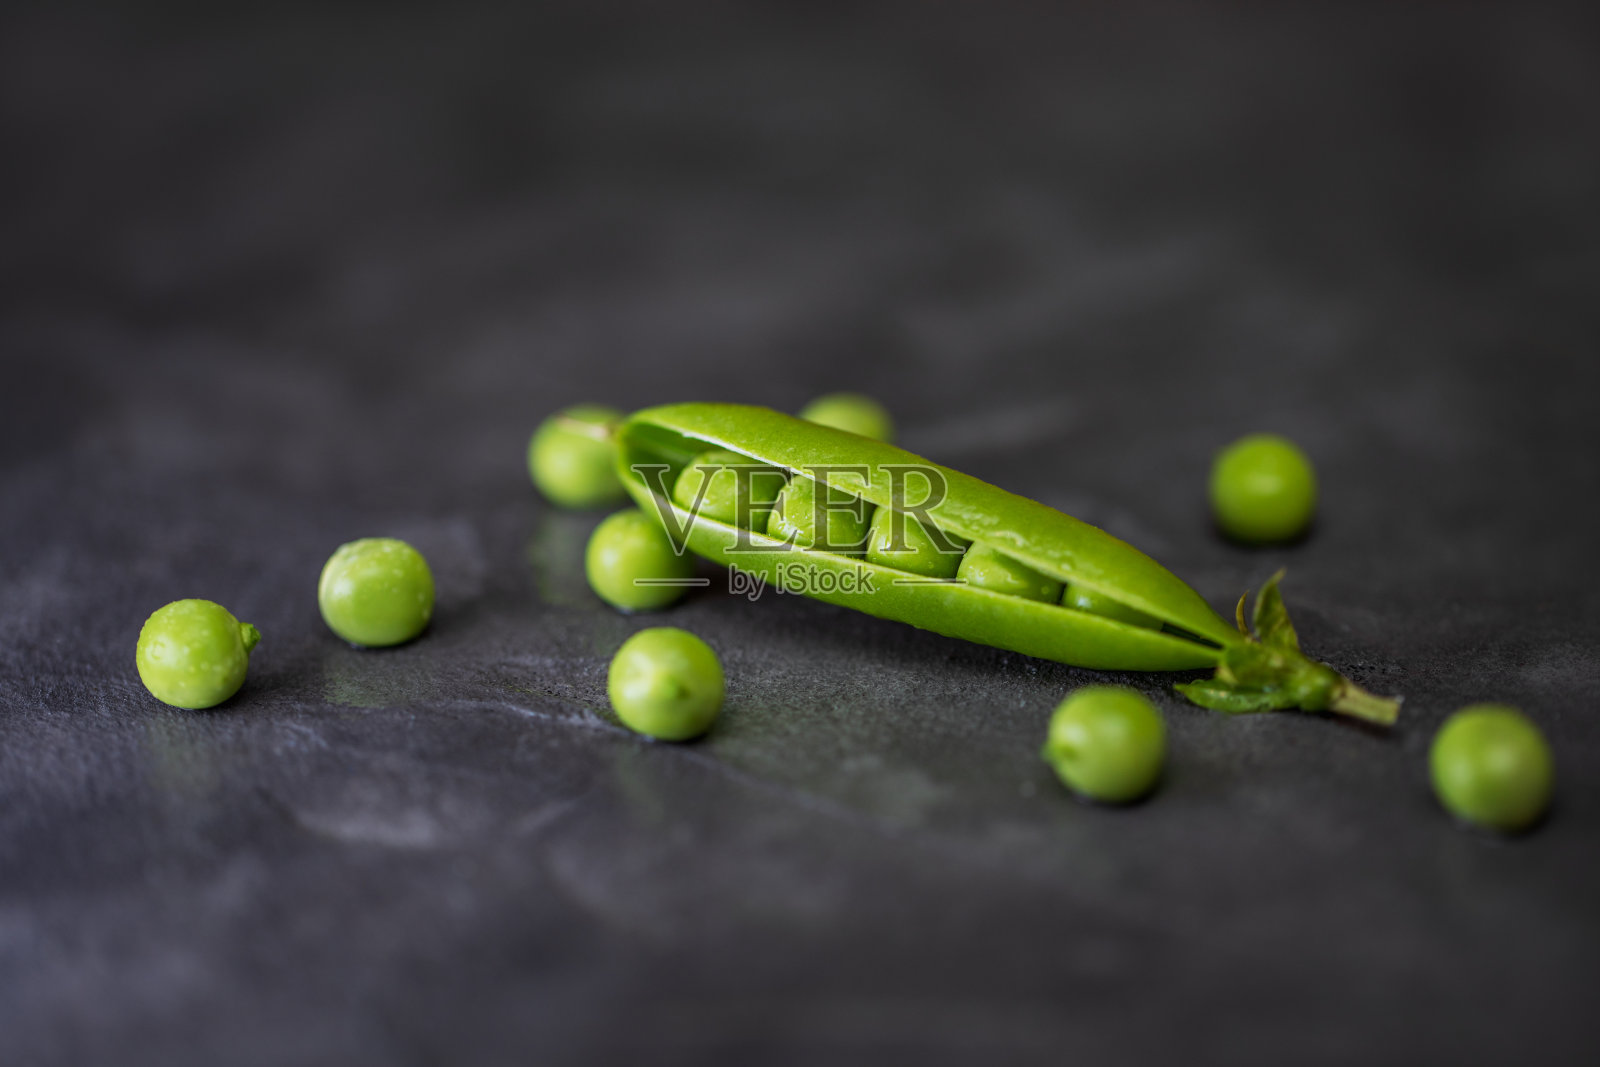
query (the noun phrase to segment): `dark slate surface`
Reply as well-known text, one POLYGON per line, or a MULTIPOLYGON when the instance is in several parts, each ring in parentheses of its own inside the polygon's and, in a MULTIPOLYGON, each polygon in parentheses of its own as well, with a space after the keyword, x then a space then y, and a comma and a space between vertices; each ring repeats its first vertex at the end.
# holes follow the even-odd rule
POLYGON ((1123 14, 913 5, 437 10, 10 9, 0 24, 0 405, 0 1062, 11 1064, 342 1064, 1063 1062, 1505 1062, 1519 1050, 1575 1061, 1597 1053, 1600 932, 1600 622, 1595 577, 1600 311, 1600 50, 1584 7, 1144 8, 1123 14), (1103 525, 1165 561, 1221 608, 1283 564, 1306 646, 1371 687, 1408 696, 1403 722, 1388 736, 1305 714, 1229 719, 1179 703, 1164 676, 1118 676, 1157 699, 1171 728, 1171 777, 1134 811, 1095 810, 1066 798, 1035 755, 1049 711, 1068 689, 1104 679, 783 596, 747 602, 714 588, 660 618, 621 618, 589 596, 578 563, 593 516, 555 513, 527 485, 521 449, 539 418, 569 401, 741 400, 788 408, 842 386, 885 398, 912 448, 1103 525), (1549 731, 1561 779, 1553 818, 1511 843, 1454 828, 1427 792, 1425 746, 1450 709, 1486 697, 1518 702, 1549 731), (712 737, 684 748, 642 743, 610 719, 602 688, 608 655, 632 631, 661 621, 693 628, 725 658, 731 697, 712 737), (1287 551, 1243 551, 1210 533, 1202 500, 1209 454, 1236 434, 1262 428, 1292 433, 1318 461, 1326 505, 1313 538, 1287 551), (370 533, 408 537, 434 562, 441 596, 436 626, 415 646, 374 654, 343 647, 319 624, 314 578, 339 542, 370 533), (218 599, 265 634, 242 694, 207 714, 166 709, 139 687, 131 650, 144 616, 185 595, 218 599))

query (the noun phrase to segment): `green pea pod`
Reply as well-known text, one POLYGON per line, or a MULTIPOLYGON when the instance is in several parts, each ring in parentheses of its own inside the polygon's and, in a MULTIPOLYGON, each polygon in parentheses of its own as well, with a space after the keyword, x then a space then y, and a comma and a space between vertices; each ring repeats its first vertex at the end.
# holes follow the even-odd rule
POLYGON ((1123 670, 1182 670, 1215 666, 1217 677, 1178 688, 1197 703, 1227 711, 1253 711, 1289 707, 1333 710, 1378 722, 1393 722, 1399 704, 1367 695, 1343 677, 1301 655, 1273 578, 1256 603, 1259 639, 1219 618, 1199 594, 1147 555, 1091 525, 888 444, 758 407, 690 402, 647 409, 626 419, 617 430, 619 474, 628 493, 695 553, 780 588, 950 636, 1080 667, 1123 670), (878 507, 905 507, 906 470, 918 470, 943 481, 944 495, 917 512, 944 533, 992 547, 1051 578, 1091 592, 1161 624, 1159 629, 955 581, 923 578, 853 556, 796 547, 756 529, 714 519, 673 502, 672 481, 693 457, 712 448, 732 451, 764 465, 823 478, 878 507))

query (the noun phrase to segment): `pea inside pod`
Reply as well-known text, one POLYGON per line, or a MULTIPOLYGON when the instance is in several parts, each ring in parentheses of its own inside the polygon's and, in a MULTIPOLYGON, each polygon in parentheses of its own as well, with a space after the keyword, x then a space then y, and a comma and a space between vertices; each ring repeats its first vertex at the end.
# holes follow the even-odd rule
POLYGON ((769 536, 801 547, 850 556, 861 556, 865 550, 873 507, 840 487, 803 475, 795 475, 786 485, 767 521, 766 532, 769 536))
POLYGON ((874 512, 865 553, 866 559, 874 564, 920 577, 939 579, 955 579, 970 542, 930 527, 895 507, 881 507, 874 512))
POLYGON ((756 463, 746 456, 728 450, 712 449, 700 453, 678 473, 673 484, 672 499, 679 507, 728 523, 746 522, 763 529, 787 482, 783 473, 769 466, 756 463))
POLYGON ((1081 667, 1127 670, 1176 670, 1215 667, 1215 678, 1179 687, 1194 702, 1227 711, 1258 711, 1292 707, 1334 711, 1379 722, 1393 722, 1399 703, 1367 694, 1344 677, 1302 656, 1273 577, 1256 600, 1255 633, 1245 626, 1241 604, 1237 629, 1218 616, 1197 592, 1151 558, 1094 526, 893 446, 761 408, 721 404, 678 404, 644 410, 624 420, 618 431, 618 474, 629 494, 699 555, 763 578, 772 585, 951 636, 1081 667), (764 527, 692 507, 673 485, 708 450, 723 450, 751 465, 787 473, 790 485, 803 478, 850 486, 862 507, 900 512, 945 543, 964 547, 953 578, 929 576, 922 568, 896 566, 891 554, 875 550, 869 528, 864 557, 848 542, 848 551, 829 551, 773 535, 764 527), (911 482, 930 490, 912 505, 911 482))
POLYGON ((974 587, 1048 603, 1056 601, 1062 594, 1064 583, 1038 571, 1003 553, 991 545, 979 544, 969 547, 963 557, 957 570, 957 578, 974 587))

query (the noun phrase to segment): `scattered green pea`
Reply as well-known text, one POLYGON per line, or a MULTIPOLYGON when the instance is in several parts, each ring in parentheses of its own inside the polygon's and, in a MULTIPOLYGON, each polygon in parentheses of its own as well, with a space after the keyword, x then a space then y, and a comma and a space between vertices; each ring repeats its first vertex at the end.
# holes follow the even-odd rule
POLYGON ((318 589, 318 603, 324 621, 340 637, 354 645, 383 648, 412 640, 424 630, 431 618, 435 594, 433 578, 425 558, 407 543, 391 538, 366 538, 342 545, 333 553, 321 572, 318 589))
POLYGON ((841 555, 860 556, 865 548, 873 505, 835 485, 825 484, 825 509, 820 517, 824 521, 821 529, 817 529, 817 479, 797 474, 786 485, 769 517, 766 529, 768 536, 793 543, 803 548, 812 548, 841 555))
POLYGON ((136 665, 141 680, 151 694, 168 705, 193 710, 214 707, 232 697, 243 684, 247 671, 249 654, 261 637, 255 626, 241 623, 221 605, 200 598, 175 601, 155 611, 144 623, 136 643, 136 665))
POLYGON ((693 509, 699 497, 698 515, 731 524, 738 524, 741 500, 747 500, 749 529, 765 529, 767 517, 785 484, 783 473, 775 468, 760 464, 743 455, 725 450, 709 450, 698 455, 679 474, 672 491, 672 499, 680 508, 693 509))
POLYGON ((1532 826, 1547 809, 1553 788, 1553 765, 1550 749, 1538 727, 1516 709, 1502 704, 1482 703, 1465 707, 1452 715, 1433 738, 1429 757, 1432 785, 1443 806, 1461 820, 1496 830, 1515 831, 1532 826))
POLYGON ((1138 692, 1118 686, 1090 686, 1075 691, 1059 705, 1052 717, 1042 755, 1065 785, 1086 798, 1107 803, 1129 803, 1148 794, 1155 787, 1165 763, 1166 735, 1164 723, 1154 706, 1138 692))
POLYGON ((990 544, 974 543, 964 555, 957 570, 957 578, 974 587, 1048 603, 1058 602, 1063 593, 1063 583, 1040 572, 1001 552, 990 544))
POLYGON ((613 657, 608 673, 608 693, 612 706, 624 724, 637 732, 663 740, 680 741, 696 737, 708 730, 721 709, 725 691, 724 673, 715 653, 701 638, 679 628, 662 627, 643 630, 629 638, 613 657))
POLYGON ((570 407, 546 419, 530 438, 527 461, 532 480, 545 496, 561 507, 581 509, 597 508, 621 501, 626 494, 615 469, 615 446, 610 436, 611 428, 623 418, 620 412, 605 406, 585 404, 570 407))
POLYGON ((1303 533, 1313 519, 1317 500, 1317 484, 1314 470, 1308 458, 1294 443, 1276 434, 1253 434, 1240 439, 1220 452, 1213 463, 1210 481, 1210 499, 1217 524, 1230 538, 1247 543, 1271 543, 1291 540, 1303 533))
POLYGON ((1061 602, 1065 606, 1131 625, 1160 630, 1161 622, 1153 616, 1076 584, 1070 583, 1065 588, 1061 602))
POLYGON ((610 516, 597 527, 589 540, 585 556, 586 575, 593 591, 609 604, 624 611, 649 611, 667 607, 682 597, 693 572, 693 558, 685 551, 678 551, 659 521, 638 509, 628 509, 610 516))
POLYGON ((951 579, 956 577, 965 550, 970 544, 969 540, 938 530, 942 545, 920 520, 888 507, 879 507, 873 514, 866 549, 866 557, 869 562, 928 578, 951 579), (894 530, 898 518, 900 530, 894 530), (896 532, 900 541, 896 545, 896 532))
POLYGON ((805 406, 799 413, 799 417, 805 420, 886 442, 893 441, 894 429, 891 417, 883 406, 869 397, 854 393, 836 393, 818 397, 805 406))

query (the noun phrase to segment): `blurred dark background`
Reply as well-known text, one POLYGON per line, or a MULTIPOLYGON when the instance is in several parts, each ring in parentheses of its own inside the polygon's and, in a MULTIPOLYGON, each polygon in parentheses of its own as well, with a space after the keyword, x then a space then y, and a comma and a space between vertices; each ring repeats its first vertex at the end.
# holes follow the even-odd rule
POLYGON ((1600 977, 1600 606, 1592 558, 1600 536, 1600 19, 1593 5, 606 4, 519 5, 9 5, 0 17, 0 1062, 145 1064, 968 1061, 1502 1062, 1516 1055, 1593 1062, 1600 977), (1157 556, 1222 609, 1281 565, 1307 648, 1373 689, 1408 696, 1403 722, 1387 736, 1302 714, 1230 719, 1182 704, 1164 676, 1111 676, 1156 698, 1170 723, 1172 770, 1160 795, 1129 812, 1074 804, 1035 757, 1049 711, 1069 688, 1109 677, 977 648, 795 598, 735 599, 716 587, 657 618, 618 617, 587 592, 580 551, 598 516, 555 513, 529 487, 522 452, 537 421, 565 404, 723 399, 791 409, 838 388, 884 400, 910 448, 1097 523, 1157 556), (1448 711, 1479 698, 1519 703, 1551 736, 1561 785, 1550 823, 1515 843, 1456 830, 1427 793, 1425 747, 1448 711), (627 633, 661 622, 693 628, 724 656, 731 698, 713 736, 688 747, 643 744, 609 718, 604 666, 627 633), (435 566, 440 613, 422 642, 383 654, 343 648, 316 618, 314 577, 339 542, 377 533, 409 538, 435 566), (1324 507, 1312 538, 1286 550, 1244 551, 1217 539, 1204 512, 1204 479, 1215 448, 1260 428, 1292 435, 1318 462, 1324 507), (183 713, 152 701, 133 672, 132 642, 150 610, 185 595, 217 599, 264 631, 245 690, 215 712, 183 713))

